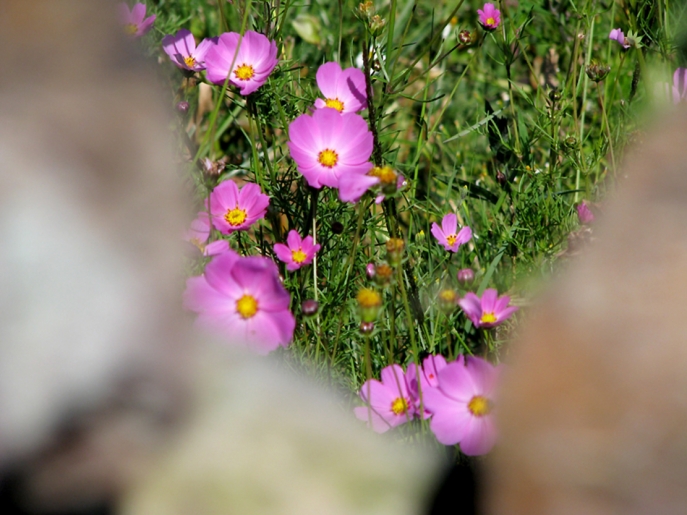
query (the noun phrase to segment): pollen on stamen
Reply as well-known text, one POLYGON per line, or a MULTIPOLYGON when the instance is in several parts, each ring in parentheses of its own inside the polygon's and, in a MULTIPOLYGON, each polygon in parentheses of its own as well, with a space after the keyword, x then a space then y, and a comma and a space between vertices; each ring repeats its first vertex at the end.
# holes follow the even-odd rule
POLYGON ((400 397, 395 399, 392 403, 391 408, 392 412, 396 415, 401 415, 405 414, 408 410, 409 405, 405 398, 400 397))
POLYGON ((487 398, 483 396, 476 395, 469 401, 468 405, 468 409, 472 415, 479 417, 485 416, 491 412, 493 405, 491 401, 487 398))
POLYGON ((234 73, 237 79, 244 81, 251 79, 255 74, 255 72, 252 66, 244 63, 237 67, 234 73))
POLYGON ((241 317, 245 319, 252 318, 257 313, 258 309, 258 303, 256 299, 251 295, 245 294, 236 302, 236 309, 238 313, 241 317))
POLYGON ((242 225, 245 221, 247 217, 247 210, 239 209, 238 206, 235 208, 227 211, 224 217, 225 221, 231 226, 236 227, 242 225))
POLYGON ((338 154, 333 150, 329 149, 325 149, 319 153, 318 158, 318 162, 323 166, 329 168, 333 168, 337 164, 338 160, 338 154))
POLYGON ((196 65, 196 61, 194 57, 190 56, 188 56, 183 58, 184 63, 187 67, 192 68, 196 65))
POLYGON ((446 237, 449 246, 453 246, 455 243, 457 239, 457 235, 453 234, 446 237))
POLYGON ((483 323, 494 323, 498 320, 494 313, 490 312, 484 312, 479 320, 483 323))
POLYGON ((337 98, 333 98, 335 99, 326 99, 325 102, 326 106, 330 108, 333 108, 340 112, 343 112, 344 108, 344 103, 337 98))
POLYGON ((292 254, 292 258, 295 263, 301 263, 305 261, 307 256, 306 255, 300 248, 299 250, 293 251, 292 254))

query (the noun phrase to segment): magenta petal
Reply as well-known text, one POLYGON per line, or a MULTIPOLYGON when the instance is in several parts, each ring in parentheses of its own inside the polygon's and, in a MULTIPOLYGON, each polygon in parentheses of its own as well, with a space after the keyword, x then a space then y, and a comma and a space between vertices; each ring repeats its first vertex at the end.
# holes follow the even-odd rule
POLYGON ((145 17, 146 11, 146 6, 142 3, 136 3, 133 7, 131 11, 131 16, 130 18, 131 22, 137 25, 142 23, 145 17))
POLYGON ((268 313, 259 309, 257 314, 248 320, 246 327, 246 332, 247 344, 254 350, 261 354, 266 354, 274 350, 279 346, 286 346, 291 341, 295 327, 295 319, 288 309, 273 313, 268 313))
POLYGON ((291 229, 288 234, 287 241, 288 247, 292 250, 297 250, 301 247, 302 241, 300 236, 297 231, 291 229))
POLYGON ((473 292, 468 292, 463 298, 458 301, 459 306, 462 308, 465 313, 473 322, 480 319, 482 315, 482 306, 479 298, 473 292))
POLYGON ((354 408, 354 415, 360 420, 365 422, 376 432, 381 434, 389 430, 392 426, 380 415, 373 409, 367 406, 363 406, 354 408))
POLYGON ((456 242, 458 245, 462 245, 466 243, 470 240, 472 236, 472 232, 470 227, 466 226, 465 226, 458 232, 456 242))
POLYGON ((496 301, 498 297, 498 293, 496 289, 490 288, 485 290, 481 299, 482 313, 494 313, 496 301))
POLYGON ((408 397, 408 392, 405 380, 405 375, 402 368, 398 365, 391 365, 382 369, 381 374, 382 384, 387 388, 391 390, 394 394, 399 393, 397 394, 403 397, 408 397))
POLYGON ((230 251, 229 243, 225 240, 217 240, 212 242, 205 247, 203 254, 206 256, 214 256, 230 251))
POLYGON ((471 377, 475 388, 471 395, 483 395, 487 397, 495 390, 499 376, 500 369, 482 358, 471 356, 466 357, 467 364, 465 368, 471 377))
POLYGON ((516 306, 511 306, 505 309, 497 315, 498 321, 501 322, 507 319, 515 312, 520 308, 516 306))
POLYGON ((326 99, 327 98, 337 98, 337 85, 339 77, 341 74, 341 66, 336 62, 327 62, 320 66, 316 74, 316 79, 318 87, 326 99))
POLYGON ((441 228, 437 223, 433 222, 431 228, 431 232, 434 237, 443 245, 446 246, 448 245, 447 241, 446 236, 441 228))
POLYGON ((442 222, 442 229, 445 235, 449 236, 450 235, 455 235, 457 231, 457 217, 454 213, 449 213, 443 217, 442 222))
POLYGON ((438 373, 439 387, 442 393, 454 400, 462 403, 467 404, 472 397, 478 393, 475 386, 473 378, 468 369, 463 363, 457 361, 449 364, 438 373))
POLYGON ((186 283, 186 287, 183 297, 183 307, 187 310, 199 313, 212 309, 217 306, 228 305, 229 300, 226 295, 219 292, 215 289, 211 287, 203 276, 199 276, 189 278, 186 283))
POLYGON ((280 243, 274 244, 274 251, 277 257, 282 261, 286 263, 291 263, 293 258, 292 257, 292 251, 285 245, 280 243))
MULTIPOLYGON (((339 197, 341 201, 356 203, 368 189, 379 182, 379 178, 367 175, 368 174, 348 173, 342 175, 339 180, 339 197)), ((370 162, 370 168, 372 168, 372 164, 370 162)))
POLYGON ((241 291, 234 282, 230 280, 230 275, 233 269, 240 260, 239 255, 233 251, 229 251, 215 257, 205 268, 204 277, 211 286, 223 294, 233 299, 239 298, 242 294, 241 291))
POLYGON ((487 415, 482 417, 470 417, 470 421, 465 430, 464 436, 460 441, 460 447, 462 452, 469 456, 474 456, 486 454, 492 449, 496 441, 497 433, 494 424, 492 416, 487 415))

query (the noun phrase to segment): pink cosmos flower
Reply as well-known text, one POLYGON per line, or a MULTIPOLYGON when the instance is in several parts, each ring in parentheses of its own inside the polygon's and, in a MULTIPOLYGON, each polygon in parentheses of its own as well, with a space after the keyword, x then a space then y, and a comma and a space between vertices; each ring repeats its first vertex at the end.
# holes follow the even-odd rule
POLYGON ((274 250, 278 258, 287 264, 287 270, 293 271, 311 263, 315 255, 321 247, 320 243, 313 245, 313 240, 312 236, 307 236, 303 240, 296 230, 291 230, 287 237, 287 245, 279 243, 274 245, 274 250))
POLYGON ((229 243, 225 240, 217 240, 206 245, 206 243, 209 238, 211 227, 208 214, 205 210, 198 213, 196 220, 192 222, 190 227, 184 235, 184 239, 196 247, 206 256, 213 256, 225 252, 229 250, 229 243))
MULTIPOLYGON (((440 355, 430 355, 424 359, 422 366, 418 367, 413 363, 409 363, 406 373, 406 377, 409 393, 419 415, 421 404, 421 400, 420 391, 424 397, 424 393, 430 389, 438 387, 438 372, 447 366, 446 358, 440 355), (418 389, 418 376, 420 381, 420 389, 418 389)), ((421 418, 429 418, 432 412, 424 406, 424 416, 421 418)))
POLYGON ((212 39, 205 39, 196 47, 195 39, 192 33, 185 29, 181 29, 174 35, 168 35, 163 38, 162 43, 163 50, 165 51, 175 65, 186 70, 199 71, 205 69, 205 56, 210 47, 216 42, 212 39))
POLYGON ((508 306, 510 301, 510 297, 506 295, 499 297, 496 289, 486 289, 483 294, 481 299, 472 292, 468 292, 458 303, 468 317, 477 328, 490 328, 498 325, 510 317, 513 313, 519 309, 517 306, 508 306))
POLYGON ((127 4, 123 2, 119 5, 120 17, 121 22, 124 26, 124 29, 127 34, 133 37, 141 37, 151 29, 157 15, 152 15, 145 19, 146 7, 143 3, 136 3, 130 11, 127 4))
POLYGON ((439 442, 445 445, 453 445, 460 443, 461 452, 471 456, 485 454, 490 451, 496 440, 497 434, 493 418, 494 395, 501 369, 480 358, 474 357, 461 358, 449 364, 438 372, 438 388, 431 388, 423 393, 424 403, 433 414, 430 423, 430 428, 439 442))
POLYGON ((499 10, 495 8, 494 4, 490 3, 485 3, 482 9, 477 10, 478 14, 479 22, 485 30, 491 31, 496 29, 499 25, 501 21, 501 15, 499 10))
POLYGON ((261 192, 260 188, 257 184, 251 183, 245 184, 240 191, 234 180, 228 180, 219 184, 211 193, 209 199, 213 225, 223 234, 229 234, 238 230, 247 230, 255 221, 264 217, 269 203, 269 197, 261 192))
POLYGON ((342 113, 359 112, 367 107, 366 85, 364 73, 360 70, 352 67, 342 70, 339 64, 335 62, 327 62, 319 67, 316 76, 318 86, 326 100, 318 98, 315 102, 315 108, 333 108, 342 113))
POLYGON ((472 232, 469 226, 465 226, 457 233, 457 216, 452 213, 443 216, 441 228, 437 223, 433 222, 431 229, 432 234, 447 251, 457 252, 460 245, 467 243, 472 238, 472 232))
POLYGON ((687 68, 677 68, 674 73, 673 78, 673 83, 672 92, 673 100, 674 104, 678 104, 682 101, 687 101, 687 68))
POLYGON ((365 175, 373 166, 369 160, 373 146, 373 137, 365 121, 360 115, 353 113, 342 113, 330 108, 316 109, 311 115, 304 114, 296 118, 289 126, 289 147, 291 155, 297 165, 299 171, 306 179, 309 185, 318 189, 324 186, 340 188, 340 198, 345 201, 358 198, 372 185, 377 183, 379 179, 365 175), (340 184, 340 180, 345 176, 349 177, 340 184))
POLYGON ((215 257, 207 266, 203 275, 188 279, 184 299, 184 308, 198 313, 197 324, 201 327, 226 339, 232 344, 243 345, 261 354, 266 354, 280 346, 287 346, 292 338, 295 325, 295 319, 289 310, 290 296, 280 282, 277 267, 270 259, 258 256, 242 257, 230 250, 215 257))
POLYGON ((616 40, 624 49, 628 49, 630 47, 630 43, 626 39, 622 30, 618 28, 619 29, 612 29, 609 35, 609 39, 616 40))
POLYGON ((242 40, 238 33, 231 32, 220 35, 216 43, 209 48, 205 57, 208 80, 216 84, 223 84, 229 75, 229 82, 238 88, 241 95, 246 96, 258 89, 265 82, 272 71, 278 63, 276 43, 260 33, 247 30, 242 40))
POLYGON ((405 375, 400 365, 391 365, 381 370, 381 382, 373 379, 366 381, 361 388, 360 396, 367 405, 353 409, 357 418, 367 422, 376 433, 383 433, 391 428, 402 424, 412 419, 415 413, 415 408, 409 394, 405 375))
POLYGON ((578 204, 576 208, 577 213, 580 223, 585 224, 590 224, 594 221, 595 217, 593 213, 590 209, 587 203, 584 200, 578 204))

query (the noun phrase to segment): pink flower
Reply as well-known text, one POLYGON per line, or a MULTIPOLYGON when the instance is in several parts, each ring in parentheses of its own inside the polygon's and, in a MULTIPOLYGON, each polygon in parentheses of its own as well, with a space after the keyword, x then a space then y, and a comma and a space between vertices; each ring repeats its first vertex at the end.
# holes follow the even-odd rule
POLYGON ((676 105, 682 101, 687 100, 687 68, 677 68, 674 73, 673 78, 673 85, 672 89, 673 101, 676 105))
POLYGON ((580 223, 585 224, 590 224, 594 221, 595 217, 587 204, 584 200, 578 204, 576 208, 577 213, 580 223))
POLYGON ((225 240, 219 240, 206 244, 209 237, 211 228, 208 214, 205 210, 198 213, 196 220, 192 222, 190 227, 184 235, 184 239, 192 244, 196 247, 206 256, 213 256, 225 252, 229 250, 229 243, 225 240))
POLYGON ((289 126, 289 147, 291 156, 297 164, 298 170, 306 179, 309 185, 318 189, 324 186, 341 189, 340 196, 344 201, 360 197, 365 190, 377 182, 377 178, 366 176, 367 172, 373 167, 369 160, 373 146, 373 138, 364 119, 356 113, 340 113, 333 108, 316 109, 311 115, 304 114, 296 118, 289 126), (340 180, 345 176, 349 177, 340 186, 340 180))
POLYGON ((441 228, 436 222, 432 223, 431 232, 436 239, 442 244, 447 251, 457 252, 460 245, 467 243, 472 238, 472 232, 469 226, 465 226, 457 233, 457 216, 452 213, 443 216, 441 228))
POLYGON ((257 184, 251 183, 245 184, 240 191, 235 182, 230 179, 219 184, 212 192, 209 199, 213 225, 223 234, 229 234, 238 230, 247 230, 255 221, 264 217, 269 203, 269 197, 261 192, 260 188, 257 184))
POLYGON ((151 28, 156 18, 155 14, 145 19, 146 7, 143 3, 136 3, 130 11, 127 4, 122 2, 119 6, 120 14, 120 19, 124 27, 125 32, 132 37, 140 37, 147 33, 151 28))
POLYGON ((360 396, 367 405, 353 409, 357 418, 367 422, 376 433, 383 433, 391 428, 402 424, 412 419, 415 413, 415 408, 409 394, 405 375, 400 365, 391 365, 381 370, 381 382, 373 379, 366 381, 361 388, 360 396))
POLYGON ((208 264, 203 275, 188 279, 184 299, 184 307, 199 314, 196 322, 200 327, 227 339, 232 344, 243 345, 261 354, 266 354, 280 346, 287 346, 292 338, 295 325, 295 319, 289 310, 290 296, 281 283, 276 265, 267 258, 255 256, 249 257, 241 257, 233 251, 228 251, 217 256, 208 264))
MULTIPOLYGON (((438 387, 438 372, 447 366, 446 358, 440 355, 430 355, 424 359, 422 366, 419 367, 419 373, 415 363, 409 363, 406 373, 406 378, 410 395, 419 414, 421 405, 420 390, 423 396, 429 389, 438 387), (418 376, 420 381, 420 389, 418 389, 418 376)), ((424 418, 429 418, 431 415, 431 411, 427 410, 425 405, 424 418)))
POLYGON ((501 367, 495 367, 479 357, 462 357, 449 364, 438 372, 438 388, 431 388, 423 395, 424 403, 433 414, 430 423, 430 428, 439 442, 445 445, 453 445, 460 443, 461 452, 471 456, 485 454, 490 451, 495 442, 497 434, 493 419, 494 395, 500 373, 501 367))
POLYGON ((315 255, 321 247, 320 243, 313 245, 313 240, 312 236, 307 236, 303 240, 296 230, 291 230, 287 237, 287 245, 279 243, 274 245, 274 250, 278 258, 287 264, 287 270, 293 271, 311 263, 315 255))
POLYGON ((315 102, 315 108, 333 108, 342 113, 359 112, 367 107, 366 85, 364 73, 360 70, 352 67, 342 70, 339 64, 335 62, 327 62, 319 67, 316 75, 318 87, 324 96, 325 100, 318 98, 315 102))
POLYGON ((471 292, 468 292, 458 303, 468 317, 477 328, 489 328, 498 325, 510 317, 513 313, 519 309, 517 306, 508 306, 510 301, 510 297, 506 295, 499 297, 496 289, 486 289, 483 294, 481 299, 471 292))
POLYGON ((609 35, 609 39, 616 40, 624 49, 628 49, 630 47, 630 43, 626 39, 622 30, 618 28, 619 29, 612 29, 609 35))
POLYGON ((223 84, 229 75, 229 82, 239 88, 241 95, 246 96, 258 89, 265 81, 277 64, 277 47, 275 42, 270 40, 262 34, 247 30, 242 40, 238 33, 231 32, 220 35, 215 45, 211 46, 206 55, 207 79, 216 84, 223 84))
POLYGON ((500 11, 495 8, 494 4, 490 3, 484 3, 483 10, 479 9, 477 10, 478 14, 479 22, 485 30, 491 31, 496 29, 499 25, 501 21, 500 16, 500 11))
POLYGON ((165 51, 175 65, 186 70, 199 71, 205 69, 205 56, 210 47, 215 43, 212 39, 204 39, 197 48, 193 34, 189 31, 185 29, 180 29, 174 36, 170 35, 165 36, 162 41, 163 50, 165 51))

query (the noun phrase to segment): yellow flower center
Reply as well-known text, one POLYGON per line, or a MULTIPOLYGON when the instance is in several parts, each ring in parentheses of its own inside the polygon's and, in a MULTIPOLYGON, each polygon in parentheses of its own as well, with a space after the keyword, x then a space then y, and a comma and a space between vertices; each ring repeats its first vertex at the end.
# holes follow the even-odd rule
POLYGON ((239 226, 244 223, 247 217, 247 212, 244 210, 238 208, 238 206, 235 208, 227 211, 224 218, 228 224, 234 227, 239 226))
POLYGON ((333 98, 335 99, 326 99, 325 102, 326 106, 330 108, 333 108, 340 112, 343 112, 344 108, 344 104, 337 98, 333 98))
POLYGON ((236 68, 235 72, 235 76, 240 80, 246 81, 252 78, 256 74, 252 66, 245 63, 236 68))
POLYGON ((456 300, 456 294, 454 290, 448 289, 443 289, 439 294, 439 296, 442 301, 449 302, 455 302, 456 300))
POLYGON ((476 395, 469 401, 468 405, 468 409, 472 415, 479 417, 486 415, 490 413, 492 409, 492 402, 484 396, 476 395))
POLYGON ((328 168, 333 168, 337 164, 338 160, 338 154, 333 150, 329 149, 325 149, 319 153, 318 158, 319 163, 328 168))
POLYGON ((457 239, 457 235, 453 234, 446 237, 449 246, 453 246, 455 243, 457 239))
POLYGON ((129 35, 133 35, 137 32, 138 28, 136 24, 129 23, 124 26, 124 32, 129 35))
POLYGON ((292 258, 295 263, 300 263, 304 262, 307 256, 306 255, 301 249, 298 249, 300 250, 292 251, 292 258))
POLYGON ((357 299, 358 302, 361 307, 366 308, 376 307, 381 305, 382 301, 380 294, 373 290, 367 288, 363 288, 358 292, 357 299))
POLYGON ((408 410, 408 403, 406 399, 399 397, 394 400, 391 405, 391 409, 394 414, 399 415, 405 414, 408 410))
POLYGON ((387 185, 391 184, 395 185, 397 181, 397 175, 388 165, 383 167, 374 167, 369 173, 370 176, 378 177, 381 183, 387 185))
POLYGON ((483 323, 493 323, 497 321, 497 318, 493 312, 486 312, 482 314, 480 321, 483 323))
POLYGON ((247 319, 251 318, 257 313, 258 309, 258 303, 256 299, 251 295, 245 294, 236 302, 236 311, 240 314, 242 318, 247 319))
POLYGON ((185 65, 190 68, 194 67, 196 65, 196 61, 194 57, 190 56, 188 56, 183 59, 185 65))
POLYGON ((494 25, 495 23, 495 19, 492 17, 488 17, 486 21, 486 25, 494 25))

